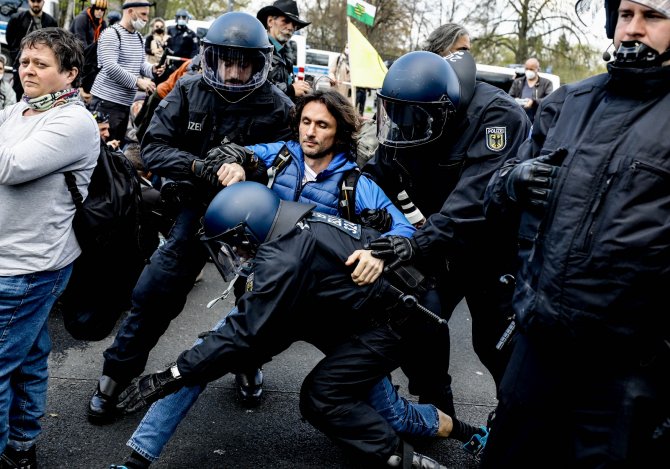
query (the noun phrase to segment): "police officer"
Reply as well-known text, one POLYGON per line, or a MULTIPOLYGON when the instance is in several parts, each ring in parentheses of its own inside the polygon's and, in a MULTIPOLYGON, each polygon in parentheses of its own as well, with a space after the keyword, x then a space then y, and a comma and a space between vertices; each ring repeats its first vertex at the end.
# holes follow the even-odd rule
MULTIPOLYGON (((514 272, 516 250, 515 231, 502 232, 485 219, 482 203, 485 189, 491 176, 507 158, 514 155, 520 144, 528 135, 530 124, 525 114, 505 92, 485 83, 474 81, 475 63, 468 52, 460 51, 443 58, 432 52, 418 51, 406 54, 394 62, 387 73, 380 91, 377 112, 379 147, 375 156, 363 169, 390 195, 403 194, 409 198, 428 221, 417 223, 421 228, 410 238, 388 237, 373 243, 373 253, 389 262, 416 260, 422 269, 438 277, 442 310, 447 320, 460 300, 466 298, 473 321, 473 343, 475 351, 498 383, 507 360, 495 347, 509 323, 511 288, 498 281, 502 275, 514 272)), ((442 337, 425 343, 436 348, 429 356, 442 357, 441 367, 426 362, 426 370, 415 374, 426 376, 424 383, 410 382, 410 393, 420 395, 420 402, 431 402, 450 415, 454 413, 448 368, 449 360, 448 333, 446 329, 442 337)))
POLYGON ((186 9, 178 9, 175 16, 176 24, 168 28, 167 33, 168 34, 167 47, 172 50, 173 55, 187 59, 193 58, 198 53, 199 47, 199 39, 196 33, 188 27, 188 22, 191 16, 186 9))
POLYGON ((670 113, 670 4, 663 0, 605 0, 606 32, 617 50, 605 73, 558 88, 541 103, 531 137, 519 150, 519 159, 503 167, 489 189, 492 196, 487 215, 521 219, 520 238, 522 261, 513 304, 519 335, 499 391, 499 403, 482 467, 536 467, 540 463, 541 467, 637 468, 667 465, 670 440, 669 372, 670 368, 670 320, 667 307, 667 288, 670 283, 670 142, 667 137, 667 117, 670 113))
MULTIPOLYGON (((212 381, 245 364, 268 361, 298 340, 305 340, 320 348, 327 355, 307 377, 301 389, 300 408, 303 416, 324 433, 368 463, 401 467, 442 468, 438 463, 413 451, 402 442, 387 422, 362 399, 380 379, 397 367, 403 355, 404 336, 410 336, 418 323, 434 320, 399 302, 402 294, 431 295, 420 288, 414 291, 398 279, 383 278, 366 286, 356 286, 351 277, 352 267, 344 264, 349 255, 377 236, 378 232, 314 210, 315 206, 282 200, 270 189, 255 182, 241 182, 222 190, 209 205, 203 221, 205 239, 219 270, 224 273, 254 257, 247 281, 247 291, 238 301, 237 310, 191 349, 182 353, 175 364, 163 372, 143 376, 122 393, 119 407, 131 412, 172 393, 181 391, 172 399, 179 402, 181 393, 190 394, 190 389, 179 390, 184 386, 200 385, 212 381)), ((479 430, 454 419, 450 436, 465 441, 479 430)), ((152 414, 155 419, 172 419, 164 411, 152 414)), ((418 271, 406 271, 419 280, 418 271)))
MULTIPOLYGON (((176 212, 174 224, 165 243, 157 249, 141 275, 133 292, 131 312, 119 329, 114 342, 104 353, 103 375, 89 404, 88 417, 92 423, 107 423, 113 420, 116 396, 125 385, 144 370, 149 353, 174 317, 180 313, 198 274, 204 266, 208 255, 196 235, 201 216, 216 190, 192 173, 193 160, 204 157, 225 139, 242 144, 272 141, 288 137, 291 101, 266 80, 270 64, 271 47, 261 23, 251 15, 239 12, 229 12, 216 19, 205 36, 202 54, 202 74, 184 77, 159 105, 143 140, 142 158, 148 171, 178 183, 164 185, 163 190, 176 187, 172 197, 176 212)), ((246 179, 245 169, 238 163, 224 164, 223 185, 246 179)), ((246 173, 265 170, 250 162, 246 173)))

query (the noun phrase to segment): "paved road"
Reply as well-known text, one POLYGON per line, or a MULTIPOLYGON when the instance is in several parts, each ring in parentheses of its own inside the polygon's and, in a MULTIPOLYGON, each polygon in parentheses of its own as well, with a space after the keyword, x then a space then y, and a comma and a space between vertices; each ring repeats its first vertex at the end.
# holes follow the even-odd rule
MULTIPOLYGON (((339 448, 301 419, 298 408, 299 390, 303 378, 322 356, 313 346, 302 342, 296 344, 264 367, 266 379, 266 396, 262 406, 251 411, 242 407, 235 401, 232 375, 225 376, 208 387, 178 430, 154 468, 357 468, 339 448)), ((110 426, 99 427, 87 423, 85 409, 102 367, 102 351, 112 342, 113 336, 99 342, 74 341, 63 328, 61 319, 54 315, 50 320, 53 348, 49 363, 51 376, 44 430, 38 444, 39 468, 103 469, 114 463, 121 464, 130 450, 124 445, 143 415, 128 416, 110 426)), ((496 403, 493 381, 471 350, 469 317, 466 306, 460 304, 452 319, 452 372, 457 413, 462 419, 481 425, 496 403)), ((208 263, 205 278, 193 289, 185 310, 172 324, 151 354, 147 371, 157 371, 176 358, 179 352, 191 345, 197 333, 208 330, 230 306, 230 301, 217 303, 211 310, 204 306, 223 289, 215 268, 208 263)), ((450 468, 473 469, 477 467, 475 459, 463 452, 455 442, 447 440, 420 443, 422 452, 436 458, 450 468)), ((405 377, 397 371, 393 378, 402 394, 408 397, 405 377)))

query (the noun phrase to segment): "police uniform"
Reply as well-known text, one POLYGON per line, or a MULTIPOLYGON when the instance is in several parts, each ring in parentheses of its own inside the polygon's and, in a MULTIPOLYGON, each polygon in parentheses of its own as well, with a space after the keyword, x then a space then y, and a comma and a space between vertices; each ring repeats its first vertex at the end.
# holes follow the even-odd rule
MULTIPOLYGON (((381 186, 385 193, 395 195, 404 191, 428 220, 413 236, 418 248, 416 260, 424 271, 437 275, 443 312, 449 317, 458 303, 465 297, 473 320, 473 344, 476 354, 498 382, 504 370, 506 357, 494 348, 508 325, 512 289, 498 281, 502 274, 515 272, 516 232, 504 232, 485 218, 483 207, 484 192, 491 176, 507 159, 515 156, 519 146, 529 134, 530 124, 524 111, 504 91, 485 83, 477 82, 472 99, 463 114, 454 121, 447 122, 440 138, 417 147, 399 149, 380 145, 375 156, 362 170, 381 186), (434 260, 446 258, 443 263, 434 260)), ((444 331, 443 337, 426 341, 426 347, 433 347, 432 356, 440 357, 444 369, 436 369, 433 362, 427 363, 424 371, 419 370, 416 375, 426 377, 424 383, 409 387, 412 394, 440 396, 440 387, 450 386, 451 379, 448 374, 449 352, 448 331, 444 331)))
POLYGON ((103 374, 120 383, 126 383, 143 372, 150 351, 167 328, 171 320, 180 313, 199 273, 205 265, 208 254, 197 236, 202 215, 213 194, 211 189, 203 182, 195 178, 190 169, 193 159, 204 158, 210 149, 220 144, 224 137, 242 145, 283 139, 289 135, 289 114, 292 104, 288 98, 267 82, 238 103, 230 103, 222 99, 216 91, 197 76, 183 77, 177 85, 159 105, 143 140, 142 158, 148 171, 168 179, 189 182, 193 185, 192 200, 185 201, 175 216, 175 222, 165 243, 156 250, 141 275, 133 292, 131 311, 118 332, 114 342, 104 353, 103 374))
POLYGON ((168 33, 167 47, 170 48, 175 56, 189 59, 194 57, 198 53, 199 47, 199 40, 196 33, 186 26, 172 26, 168 28, 167 35, 168 33))
POLYGON ((370 389, 404 360, 405 341, 410 339, 415 324, 427 321, 420 313, 396 305, 398 295, 389 291, 389 285, 383 277, 372 285, 356 286, 351 279, 351 268, 343 263, 353 251, 379 236, 378 232, 327 214, 311 212, 286 234, 259 247, 248 283, 248 292, 240 298, 237 304, 238 311, 227 316, 224 325, 208 334, 202 342, 180 355, 177 365, 185 385, 214 380, 228 372, 266 362, 299 340, 309 341, 327 355, 307 377, 301 389, 300 408, 304 417, 317 428, 336 441, 377 463, 384 463, 398 448, 400 440, 387 421, 365 402, 370 389))
MULTIPOLYGON (((513 304, 520 333, 500 389, 500 403, 484 458, 487 467, 530 467, 543 457, 542 467, 659 467, 667 457, 670 428, 668 372, 670 368, 670 318, 667 311, 667 288, 670 282, 670 141, 667 137, 667 117, 670 113, 670 67, 620 67, 609 63, 609 73, 560 87, 544 100, 535 121, 532 138, 519 150, 520 161, 549 154, 561 148, 567 152, 555 182, 552 197, 544 217, 524 211, 521 218, 521 245, 523 258, 513 304)), ((497 212, 505 209, 498 178, 492 180, 491 201, 497 212)), ((508 206, 499 216, 513 217, 519 207, 508 206)))

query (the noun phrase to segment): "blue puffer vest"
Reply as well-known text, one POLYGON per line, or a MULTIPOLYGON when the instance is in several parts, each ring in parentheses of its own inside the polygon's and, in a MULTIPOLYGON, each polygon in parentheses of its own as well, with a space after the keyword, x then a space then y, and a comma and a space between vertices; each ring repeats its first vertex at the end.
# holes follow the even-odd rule
POLYGON ((337 215, 339 214, 338 206, 341 180, 345 172, 356 166, 354 162, 347 159, 344 153, 338 153, 333 158, 327 169, 318 174, 316 181, 309 182, 303 186, 301 182, 304 176, 304 158, 302 150, 298 142, 293 141, 254 145, 248 147, 270 168, 277 155, 285 144, 291 155, 291 161, 277 175, 272 188, 283 200, 295 201, 305 203, 313 203, 317 205, 316 210, 320 212, 337 215))

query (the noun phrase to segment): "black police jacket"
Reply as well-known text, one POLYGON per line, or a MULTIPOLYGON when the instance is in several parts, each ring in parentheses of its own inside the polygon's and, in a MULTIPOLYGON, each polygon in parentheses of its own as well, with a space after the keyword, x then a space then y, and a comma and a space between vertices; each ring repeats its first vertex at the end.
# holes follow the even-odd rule
POLYGON ((489 84, 478 82, 470 104, 461 118, 445 124, 441 137, 427 144, 403 149, 397 149, 380 145, 375 156, 364 166, 363 172, 369 174, 393 200, 404 189, 411 199, 429 221, 413 235, 418 245, 420 258, 432 264, 438 259, 446 257, 452 266, 457 264, 471 269, 476 273, 480 268, 489 269, 497 258, 510 258, 515 247, 514 233, 502 235, 484 216, 483 199, 487 185, 492 175, 507 159, 515 156, 519 146, 529 135, 530 123, 525 113, 508 94, 489 84))
POLYGON ((173 51, 173 55, 184 58, 193 58, 198 53, 199 47, 199 39, 196 33, 186 26, 182 27, 174 26, 170 26, 167 31, 168 36, 167 47, 173 51))
POLYGON ((289 122, 292 102, 274 86, 267 82, 244 98, 239 98, 245 94, 227 94, 228 99, 240 101, 231 103, 223 99, 219 91, 206 84, 200 75, 184 76, 160 103, 142 140, 142 158, 147 169, 159 176, 178 181, 191 181, 200 184, 191 173, 192 160, 204 158, 209 150, 219 145, 225 137, 236 144, 247 145, 284 140, 290 136, 289 122))
MULTIPOLYGON (((565 148, 567 153, 555 182, 550 205, 542 218, 531 212, 522 212, 520 234, 525 261, 520 271, 513 303, 518 323, 525 330, 572 339, 612 358, 616 352, 634 359, 646 350, 652 353, 665 349, 665 360, 670 359, 670 317, 667 305, 667 289, 670 284, 670 141, 667 137, 667 123, 670 112, 670 66, 648 69, 617 69, 610 66, 610 72, 560 87, 544 100, 537 115, 532 135, 519 152, 521 161, 565 148)), ((498 178, 493 178, 489 210, 502 211, 498 216, 510 218, 518 207, 502 194, 498 178)))
POLYGON ((182 353, 177 361, 180 372, 187 382, 211 381, 231 371, 266 362, 297 340, 305 340, 319 347, 325 344, 333 344, 356 331, 369 328, 373 317, 395 300, 387 294, 387 284, 383 277, 372 285, 356 286, 351 279, 353 268, 345 266, 345 261, 352 252, 378 236, 378 232, 329 215, 316 213, 319 218, 332 221, 303 221, 286 235, 261 245, 257 253, 252 273, 248 280, 247 291, 238 301, 239 314, 228 314, 226 327, 210 333, 203 342, 182 353))
POLYGON ((295 99, 295 91, 291 84, 294 79, 293 66, 294 64, 289 50, 288 49, 289 45, 286 45, 278 51, 275 46, 273 49, 271 69, 268 75, 268 81, 272 82, 281 90, 288 95, 291 99, 295 99))

